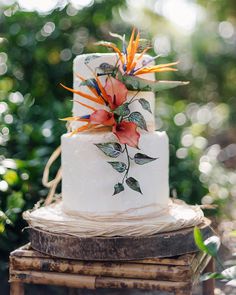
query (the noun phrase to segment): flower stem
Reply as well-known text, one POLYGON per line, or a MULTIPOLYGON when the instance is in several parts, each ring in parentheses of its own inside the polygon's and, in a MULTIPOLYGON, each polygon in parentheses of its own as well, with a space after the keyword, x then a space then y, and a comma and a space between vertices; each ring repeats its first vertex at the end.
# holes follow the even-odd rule
POLYGON ((140 91, 139 89, 134 96, 133 96, 129 102, 129 103, 133 102, 134 98, 137 96, 140 91))
POLYGON ((126 172, 123 178, 122 183, 123 184, 125 180, 125 177, 126 179, 129 172, 130 166, 130 157, 128 151, 127 145, 125 143, 125 147, 124 150, 126 151, 127 161, 127 165, 128 165, 126 169, 126 172))

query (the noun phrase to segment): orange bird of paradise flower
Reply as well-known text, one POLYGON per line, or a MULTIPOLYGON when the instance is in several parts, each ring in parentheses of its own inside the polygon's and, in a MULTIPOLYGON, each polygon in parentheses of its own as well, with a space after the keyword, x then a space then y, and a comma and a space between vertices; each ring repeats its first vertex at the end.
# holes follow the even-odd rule
POLYGON ((106 47, 111 48, 117 53, 120 61, 121 61, 123 74, 132 75, 134 76, 149 73, 163 72, 172 71, 177 71, 177 69, 171 67, 179 63, 177 62, 173 62, 171 63, 148 66, 153 60, 159 56, 151 58, 146 62, 143 63, 142 66, 137 67, 138 62, 141 60, 144 55, 151 47, 147 47, 138 55, 137 52, 139 45, 140 38, 140 34, 138 31, 135 38, 135 31, 136 33, 135 27, 132 31, 128 46, 126 46, 125 39, 123 37, 123 47, 122 51, 113 44, 114 43, 101 41, 96 43, 97 45, 101 45, 106 47))

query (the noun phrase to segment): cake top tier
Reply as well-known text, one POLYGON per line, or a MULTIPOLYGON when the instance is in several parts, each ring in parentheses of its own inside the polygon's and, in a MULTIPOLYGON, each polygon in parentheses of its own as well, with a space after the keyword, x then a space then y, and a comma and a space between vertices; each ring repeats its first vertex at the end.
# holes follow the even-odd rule
POLYGON ((73 109, 73 117, 66 118, 70 123, 70 131, 74 134, 83 131, 97 131, 106 128, 113 132, 120 143, 134 147, 138 147, 141 130, 150 131, 154 131, 154 92, 185 84, 187 82, 173 81, 155 81, 154 77, 154 73, 170 71, 177 71, 171 66, 175 66, 177 62, 165 64, 154 65, 154 60, 160 56, 152 57, 145 55, 149 47, 145 48, 138 54, 139 48, 140 34, 133 29, 129 42, 125 42, 125 35, 122 37, 117 35, 122 41, 122 51, 112 43, 108 42, 100 42, 96 45, 101 45, 113 49, 115 54, 98 54, 82 55, 77 57, 74 62, 74 89, 63 86, 68 90, 74 92, 73 109))
MULTIPOLYGON (((77 56, 74 60, 73 72, 74 78, 74 83, 73 88, 89 95, 93 94, 84 82, 83 84, 83 79, 93 79, 97 76, 101 83, 105 87, 107 81, 114 70, 120 63, 116 53, 105 53, 101 54, 85 54, 77 56)), ((131 113, 137 112, 141 114, 146 123, 147 129, 149 131, 155 131, 155 125, 154 118, 155 100, 154 93, 150 91, 140 91, 130 90, 124 93, 122 98, 125 104, 131 113), (146 108, 143 108, 146 100, 146 108)), ((89 109, 85 106, 78 103, 78 101, 91 107, 97 109, 101 109, 109 111, 109 106, 105 105, 101 105, 92 100, 89 100, 78 93, 74 93, 73 100, 73 116, 77 117, 93 113, 93 109, 89 109)), ((143 55, 137 62, 137 67, 141 68, 143 63, 147 63, 152 57, 148 55, 143 55)), ((73 130, 83 125, 85 122, 73 122, 71 125, 73 130)), ((151 81, 155 81, 155 77, 154 73, 145 74, 145 78, 151 81)), ((113 79, 112 86, 117 88, 117 92, 121 94, 120 90, 121 84, 117 86, 113 79)), ((153 60, 150 64, 154 64, 153 60)), ((137 55, 137 60, 138 58, 140 55, 137 55)), ((112 106, 113 108, 114 102, 112 106)))

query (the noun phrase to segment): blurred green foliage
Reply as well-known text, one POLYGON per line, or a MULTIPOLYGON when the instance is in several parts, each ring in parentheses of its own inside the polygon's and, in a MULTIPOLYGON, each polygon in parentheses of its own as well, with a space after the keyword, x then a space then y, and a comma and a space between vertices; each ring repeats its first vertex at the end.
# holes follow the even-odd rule
MULTIPOLYGON (((0 259, 6 257, 8 252, 27 239, 25 233, 21 231, 25 224, 21 217, 22 211, 32 207, 40 199, 47 195, 47 191, 41 184, 42 173, 47 160, 52 152, 60 143, 60 137, 66 130, 64 124, 57 119, 70 115, 72 105, 69 94, 57 86, 61 82, 66 85, 72 85, 72 60, 78 54, 103 50, 94 46, 94 41, 103 40, 110 40, 109 31, 120 33, 130 32, 132 25, 136 25, 141 31, 144 37, 152 38, 154 42, 163 34, 169 34, 168 41, 171 48, 169 56, 161 58, 160 62, 169 62, 177 59, 181 61, 178 74, 164 75, 160 77, 191 81, 191 85, 162 93, 157 100, 157 129, 167 130, 170 140, 170 183, 172 195, 183 199, 190 203, 201 203, 202 197, 205 203, 216 203, 221 206, 236 195, 236 180, 233 172, 221 163, 227 163, 227 154, 224 150, 236 139, 231 136, 235 119, 234 113, 235 109, 236 73, 234 65, 236 61, 235 41, 225 37, 227 33, 218 33, 219 23, 227 17, 219 14, 218 7, 223 1, 217 1, 214 14, 212 8, 207 18, 200 23, 192 33, 181 38, 163 17, 154 12, 152 8, 156 1, 149 1, 139 18, 132 6, 133 1, 128 1, 129 5, 125 6, 125 1, 96 1, 92 6, 76 9, 71 5, 56 9, 49 14, 40 15, 35 12, 25 12, 20 10, 17 5, 2 8, 0 14, 0 259), (135 14, 137 23, 127 20, 128 13, 135 14), (160 23, 160 33, 156 28, 155 23, 160 23), (146 27, 150 20, 153 26, 146 27)), ((58 169, 59 161, 53 168, 52 174, 58 169)), ((154 47, 153 55, 158 53, 158 48, 154 47)), ((205 12, 209 13, 209 8, 204 6, 205 12)))

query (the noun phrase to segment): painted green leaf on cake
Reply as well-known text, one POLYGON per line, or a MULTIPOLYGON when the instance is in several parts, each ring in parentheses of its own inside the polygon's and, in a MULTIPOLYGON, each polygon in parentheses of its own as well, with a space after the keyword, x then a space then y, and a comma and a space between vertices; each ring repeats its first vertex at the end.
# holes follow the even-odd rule
POLYGON ((123 173, 126 169, 127 167, 125 163, 121 162, 108 162, 114 169, 120 173, 123 173))
POLYGON ((85 64, 91 63, 89 62, 100 57, 100 55, 94 55, 96 54, 92 55, 89 55, 85 58, 84 63, 85 64))
POLYGON ((130 177, 126 179, 126 184, 133 190, 138 192, 142 194, 142 193, 139 183, 135 178, 131 177, 130 177))
POLYGON ((176 87, 179 86, 186 85, 190 82, 184 81, 152 81, 140 78, 136 76, 127 75, 123 75, 119 74, 118 79, 125 84, 128 90, 139 91, 150 91, 155 92, 164 90, 176 87))
POLYGON ((122 152, 122 148, 120 144, 115 142, 108 142, 110 143, 105 143, 95 144, 104 154, 108 156, 113 158, 117 158, 121 153, 122 152))
POLYGON ((138 100, 144 110, 146 110, 151 113, 152 113, 151 109, 150 104, 146 99, 142 98, 141 98, 138 100))
POLYGON ((129 106, 128 108, 129 103, 125 103, 123 104, 117 108, 115 109, 114 113, 118 115, 124 117, 122 116, 126 116, 130 114, 129 106))
POLYGON ((114 187, 114 191, 113 195, 119 194, 120 192, 124 191, 124 187, 122 183, 117 183, 117 185, 116 183, 114 187))
POLYGON ((154 158, 150 157, 145 154, 140 153, 136 153, 134 156, 134 160, 136 164, 142 165, 153 161, 159 158, 154 158))
POLYGON ((117 69, 116 68, 116 67, 108 63, 104 62, 99 65, 99 69, 100 69, 105 73, 109 73, 117 69))
POLYGON ((146 122, 143 116, 140 112, 134 112, 130 114, 128 118, 128 121, 136 123, 138 127, 147 131, 147 127, 146 122))

